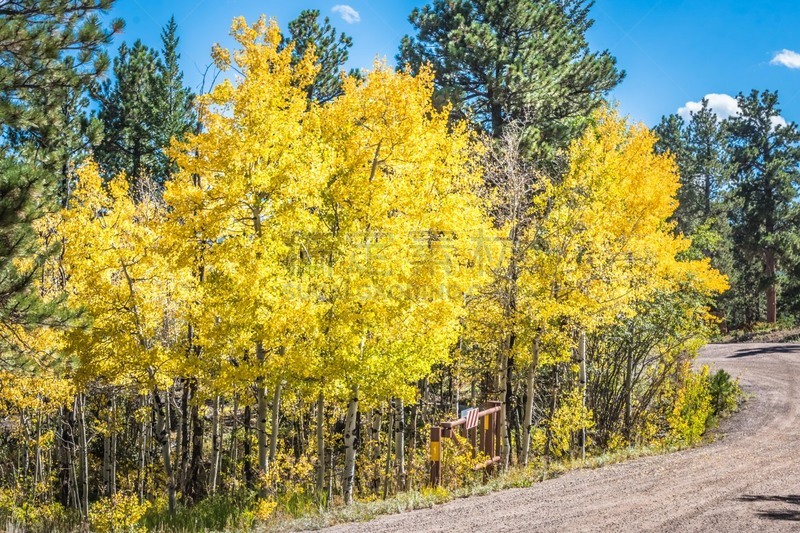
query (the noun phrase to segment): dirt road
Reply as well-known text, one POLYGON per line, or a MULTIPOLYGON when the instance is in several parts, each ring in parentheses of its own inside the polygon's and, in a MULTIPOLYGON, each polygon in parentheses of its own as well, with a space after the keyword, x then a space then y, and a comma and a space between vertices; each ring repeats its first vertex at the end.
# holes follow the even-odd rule
POLYGON ((700 361, 714 368, 723 368, 738 378, 752 396, 742 411, 723 423, 724 436, 711 445, 667 455, 634 460, 593 470, 575 471, 526 489, 507 490, 486 496, 462 499, 431 509, 383 517, 371 522, 342 526, 325 531, 356 532, 422 532, 621 531, 800 531, 800 345, 772 344, 736 344, 704 347, 700 361))

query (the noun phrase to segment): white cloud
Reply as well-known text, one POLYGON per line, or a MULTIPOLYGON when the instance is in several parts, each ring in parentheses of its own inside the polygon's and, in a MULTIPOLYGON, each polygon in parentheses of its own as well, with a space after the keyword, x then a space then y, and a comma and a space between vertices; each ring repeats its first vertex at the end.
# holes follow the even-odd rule
POLYGON ((800 69, 800 54, 791 50, 784 49, 774 55, 769 64, 773 65, 783 66, 792 69, 800 69))
POLYGON ((335 5, 332 9, 333 13, 338 13, 345 22, 349 24, 359 23, 361 19, 360 20, 360 15, 355 9, 348 5, 335 5))
POLYGON ((787 121, 781 116, 773 116, 775 117, 771 117, 771 120, 773 128, 775 128, 779 126, 787 126, 787 121))
MULTIPOLYGON (((708 105, 721 121, 732 116, 738 116, 740 112, 736 98, 726 94, 711 93, 703 97, 708 101, 708 105)), ((689 101, 682 107, 678 109, 678 114, 688 121, 690 118, 690 112, 698 112, 702 107, 702 101, 689 101)))
MULTIPOLYGON (((710 93, 704 97, 708 102, 708 106, 717 116, 719 120, 724 120, 733 116, 738 116, 741 112, 736 98, 726 94, 710 93)), ((688 122, 691 118, 690 113, 702 110, 702 100, 700 101, 689 101, 682 107, 678 109, 678 114, 688 122)), ((787 121, 781 116, 775 116, 771 118, 772 127, 787 126, 787 121)))

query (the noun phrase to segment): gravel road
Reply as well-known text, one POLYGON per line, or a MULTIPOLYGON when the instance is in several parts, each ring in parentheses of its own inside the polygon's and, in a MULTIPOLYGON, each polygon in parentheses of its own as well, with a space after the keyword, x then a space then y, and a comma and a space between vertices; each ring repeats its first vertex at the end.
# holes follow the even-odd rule
POLYGON ((714 368, 722 368, 738 378, 752 396, 740 413, 723 422, 722 437, 710 445, 666 455, 638 459, 593 470, 577 470, 525 489, 512 489, 485 496, 460 499, 434 508, 381 517, 371 522, 339 526, 325 531, 338 532, 439 532, 608 531, 717 531, 721 532, 800 531, 800 344, 737 344, 733 345, 710 345, 702 350, 700 361, 714 368))

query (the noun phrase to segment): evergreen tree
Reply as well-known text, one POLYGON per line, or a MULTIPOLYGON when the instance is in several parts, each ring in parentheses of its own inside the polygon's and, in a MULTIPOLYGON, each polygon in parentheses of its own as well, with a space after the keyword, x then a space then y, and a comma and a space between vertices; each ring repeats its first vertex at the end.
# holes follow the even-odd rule
POLYGON ((105 81, 99 92, 100 106, 99 117, 103 123, 104 137, 94 154, 109 178, 123 171, 134 185, 150 180, 161 184, 170 177, 173 169, 165 150, 173 137, 182 138, 195 124, 191 93, 183 84, 183 75, 179 67, 177 25, 172 17, 162 32, 162 47, 161 55, 138 40, 130 47, 123 42, 113 65, 114 79, 105 81))
POLYGON ((691 119, 687 126, 687 140, 690 151, 693 155, 692 162, 693 167, 690 178, 695 191, 691 203, 687 201, 695 212, 698 219, 705 220, 714 214, 714 206, 719 204, 729 180, 726 149, 722 125, 718 119, 716 114, 708 105, 708 101, 703 99, 701 110, 691 113, 691 119))
POLYGON ((766 301, 766 322, 777 322, 777 297, 779 265, 790 260, 792 250, 796 244, 796 227, 798 216, 796 203, 798 187, 800 187, 800 133, 795 123, 785 124, 781 121, 777 92, 753 90, 749 95, 739 94, 737 99, 741 114, 729 119, 726 127, 732 167, 733 193, 736 199, 730 213, 736 247, 743 259, 756 258, 760 263, 760 275, 753 286, 764 293, 766 301))
POLYGON ((716 304, 718 314, 724 316, 728 324, 735 326, 748 321, 743 310, 749 306, 750 295, 750 277, 742 258, 733 259, 737 253, 733 245, 728 212, 731 207, 729 166, 724 124, 709 106, 708 101, 704 99, 699 110, 691 112, 688 122, 676 114, 665 116, 653 130, 659 138, 656 148, 660 153, 668 152, 672 154, 679 169, 680 187, 677 193, 678 205, 673 216, 677 231, 692 238, 692 247, 687 253, 695 259, 710 257, 713 266, 729 277, 731 289, 718 298, 716 304))
POLYGON ((352 38, 343 33, 337 34, 336 29, 332 26, 327 16, 320 25, 319 18, 321 13, 317 10, 303 10, 298 17, 289 23, 289 38, 285 41, 283 46, 294 45, 293 54, 293 61, 296 65, 312 46, 315 51, 319 71, 308 91, 309 99, 320 102, 327 102, 342 94, 342 82, 341 73, 349 55, 348 49, 352 46, 352 38))
POLYGON ((48 121, 28 129, 15 128, 9 129, 7 135, 8 147, 24 160, 34 162, 48 173, 53 184, 58 183, 57 194, 58 203, 63 206, 67 205, 74 180, 73 176, 76 165, 89 154, 92 146, 98 142, 101 137, 101 123, 89 113, 90 100, 86 88, 57 88, 51 91, 30 95, 28 102, 28 111, 37 112, 48 117, 48 121))
POLYGON ((48 123, 48 113, 60 108, 60 103, 51 97, 48 107, 30 106, 30 99, 49 93, 84 87, 106 70, 109 62, 104 50, 114 32, 122 30, 123 23, 116 19, 109 29, 104 29, 97 15, 110 9, 114 0, 8 0, 0 4, 0 118, 6 128, 30 129, 48 123))
POLYGON ((154 132, 161 117, 157 114, 157 53, 137 40, 131 48, 124 42, 120 47, 113 66, 114 80, 106 80, 101 89, 99 117, 103 123, 104 139, 97 148, 95 156, 109 177, 125 171, 132 183, 139 183, 144 176, 155 178, 159 165, 157 154, 161 148, 154 132))
POLYGON ((678 230, 683 233, 687 234, 691 233, 691 226, 690 219, 693 218, 693 212, 684 213, 689 205, 694 205, 694 202, 688 202, 683 198, 683 194, 695 195, 692 179, 687 179, 691 172, 692 165, 689 150, 685 120, 678 113, 662 117, 661 121, 653 130, 658 139, 654 150, 660 154, 670 153, 678 166, 680 177, 680 187, 678 191, 679 204, 673 216, 676 221, 678 230))
POLYGON ((708 101, 704 99, 700 110, 691 112, 688 123, 677 114, 664 117, 654 130, 659 139, 656 149, 661 153, 669 152, 673 155, 680 172, 681 186, 677 195, 679 205, 674 214, 678 230, 687 235, 693 235, 698 228, 720 212, 723 201, 723 194, 728 182, 725 143, 722 126, 715 113, 708 105, 708 101))
POLYGON ((122 21, 114 21, 107 30, 101 23, 97 15, 110 9, 113 0, 10 0, 0 4, 0 122, 3 126, 3 142, 0 151, 0 330, 0 354, 6 362, 21 349, 32 352, 26 344, 26 332, 35 326, 63 324, 67 317, 56 300, 46 300, 34 284, 43 263, 58 247, 41 245, 35 222, 57 205, 55 201, 58 181, 67 177, 70 162, 80 151, 90 130, 85 114, 85 89, 107 68, 108 60, 103 49, 114 33, 122 28, 122 21))
POLYGON ((418 34, 403 38, 398 59, 401 65, 406 64, 415 72, 426 62, 434 67, 440 98, 453 103, 458 114, 472 116, 483 128, 498 138, 504 125, 513 120, 524 120, 528 125, 528 142, 534 151, 546 153, 554 148, 562 148, 580 132, 591 112, 599 106, 605 94, 616 86, 625 75, 616 68, 616 60, 608 51, 596 52, 590 50, 585 35, 594 21, 588 17, 592 2, 584 0, 434 0, 432 4, 413 10, 409 19, 418 34))
MULTIPOLYGON (((193 104, 194 94, 184 85, 183 73, 178 64, 180 57, 178 52, 179 38, 177 34, 177 25, 173 15, 162 31, 161 36, 162 43, 161 56, 157 66, 157 90, 159 121, 160 128, 156 130, 158 137, 157 141, 160 147, 167 147, 173 138, 183 140, 185 134, 192 130, 195 126, 196 120, 193 104)), ((160 174, 168 178, 172 175, 175 166, 162 155, 160 174)))
POLYGON ((44 299, 35 285, 35 280, 45 259, 54 252, 54 248, 42 248, 34 223, 52 207, 49 184, 49 175, 41 169, 10 156, 4 156, 0 161, 0 355, 4 363, 25 364, 14 356, 20 350, 25 350, 31 355, 24 333, 37 326, 53 326, 63 324, 69 316, 60 307, 60 301, 56 299, 44 299))

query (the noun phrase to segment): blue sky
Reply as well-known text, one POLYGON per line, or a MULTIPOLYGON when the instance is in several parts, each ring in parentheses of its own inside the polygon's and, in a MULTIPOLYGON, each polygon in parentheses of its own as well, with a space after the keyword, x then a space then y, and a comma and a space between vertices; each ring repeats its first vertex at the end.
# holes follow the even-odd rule
MULTIPOLYGON (((795 31, 800 18, 800 0, 755 0, 597 0, 592 12, 596 22, 589 34, 590 45, 595 49, 609 49, 627 73, 626 79, 611 95, 632 119, 655 125, 662 115, 692 108, 693 103, 708 95, 721 116, 736 112, 731 96, 754 89, 778 90, 784 117, 789 121, 800 121, 800 32, 795 31)), ((402 35, 412 32, 407 18, 413 7, 427 4, 425 0, 306 0, 300 1, 244 0, 118 0, 110 16, 124 18, 128 26, 123 35, 117 37, 116 44, 141 38, 148 45, 159 47, 159 30, 173 13, 180 28, 182 61, 187 81, 194 87, 198 86, 213 43, 229 44, 228 31, 232 18, 240 14, 252 21, 262 13, 276 17, 283 28, 304 8, 314 8, 329 16, 336 26, 353 37, 350 67, 370 67, 376 55, 393 61, 402 35)))

